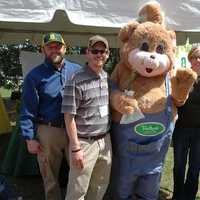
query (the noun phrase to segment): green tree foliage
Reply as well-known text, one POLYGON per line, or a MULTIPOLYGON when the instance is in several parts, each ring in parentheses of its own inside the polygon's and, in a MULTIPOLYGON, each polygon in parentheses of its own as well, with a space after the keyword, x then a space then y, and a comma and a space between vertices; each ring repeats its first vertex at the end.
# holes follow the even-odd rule
POLYGON ((18 90, 19 90, 22 82, 22 68, 19 59, 20 50, 34 51, 38 51, 39 47, 37 46, 33 46, 28 39, 22 44, 1 44, 0 47, 0 87, 3 87, 7 89, 18 90))
POLYGON ((113 48, 111 48, 110 51, 110 55, 108 60, 104 68, 106 72, 107 71, 110 75, 114 69, 116 65, 119 61, 119 49, 113 48))
MULTIPOLYGON (((40 50, 40 46, 35 45, 35 46, 29 41, 31 40, 24 40, 26 41, 22 44, 0 44, 0 87, 3 87, 7 89, 16 90, 20 90, 22 83, 22 67, 19 60, 20 51, 23 50, 28 51, 37 52, 40 50)), ((105 66, 105 70, 110 74, 118 61, 119 60, 118 49, 110 49, 110 57, 108 61, 105 66)), ((67 54, 84 54, 86 48, 82 47, 69 47, 71 48, 67 49, 67 54)))

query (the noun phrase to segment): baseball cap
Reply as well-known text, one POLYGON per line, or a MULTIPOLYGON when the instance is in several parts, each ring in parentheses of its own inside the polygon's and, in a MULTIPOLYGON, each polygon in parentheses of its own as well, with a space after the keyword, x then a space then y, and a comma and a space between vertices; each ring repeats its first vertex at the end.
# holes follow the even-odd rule
POLYGON ((60 35, 62 34, 56 33, 48 33, 44 35, 42 41, 42 46, 44 46, 49 43, 53 42, 57 42, 62 44, 65 45, 66 45, 62 36, 60 35))
POLYGON ((95 35, 95 36, 90 37, 88 43, 88 48, 90 48, 94 46, 97 42, 101 42, 104 43, 104 44, 107 50, 108 48, 109 50, 109 47, 107 39, 99 35, 95 35))

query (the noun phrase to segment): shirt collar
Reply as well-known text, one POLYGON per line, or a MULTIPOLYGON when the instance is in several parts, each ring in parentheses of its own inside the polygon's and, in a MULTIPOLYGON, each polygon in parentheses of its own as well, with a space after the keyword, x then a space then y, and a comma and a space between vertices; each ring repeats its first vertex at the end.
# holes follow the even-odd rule
MULTIPOLYGON (((55 71, 58 71, 56 67, 55 69, 55 66, 50 63, 47 58, 45 58, 44 63, 44 65, 51 69, 55 71)), ((65 67, 66 63, 64 59, 64 66, 62 67, 65 67)), ((62 70, 61 69, 61 71, 62 71, 62 70)))
POLYGON ((107 73, 102 69, 99 74, 96 74, 88 65, 88 63, 85 64, 86 71, 88 71, 91 75, 92 76, 97 77, 103 79, 101 78, 107 77, 107 73))

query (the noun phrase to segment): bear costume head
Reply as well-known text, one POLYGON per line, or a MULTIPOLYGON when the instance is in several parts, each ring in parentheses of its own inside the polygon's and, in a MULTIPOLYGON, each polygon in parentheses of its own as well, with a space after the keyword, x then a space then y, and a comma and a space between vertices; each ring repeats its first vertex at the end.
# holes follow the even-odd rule
POLYGON ((120 50, 120 61, 115 68, 110 78, 115 82, 119 90, 111 92, 111 105, 113 109, 113 117, 114 121, 120 121, 122 114, 128 113, 132 113, 136 110, 140 109, 142 113, 155 113, 161 111, 165 108, 166 100, 166 75, 170 82, 170 95, 172 96, 174 112, 174 120, 176 115, 176 106, 180 106, 184 104, 188 96, 188 94, 193 84, 197 77, 197 74, 190 69, 175 68, 174 64, 175 58, 176 36, 174 31, 165 29, 167 28, 163 24, 163 15, 161 12, 159 4, 154 2, 151 2, 144 5, 139 12, 139 20, 133 20, 123 27, 121 29, 119 33, 119 38, 122 42, 122 46, 120 50), (124 91, 133 91, 131 96, 124 93, 124 91))

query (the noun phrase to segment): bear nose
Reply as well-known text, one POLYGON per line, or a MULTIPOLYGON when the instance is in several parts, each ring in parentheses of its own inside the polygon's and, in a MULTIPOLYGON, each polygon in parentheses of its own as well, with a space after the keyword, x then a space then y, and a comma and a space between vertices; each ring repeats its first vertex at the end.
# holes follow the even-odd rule
POLYGON ((150 56, 151 59, 155 59, 155 56, 153 55, 150 56))

